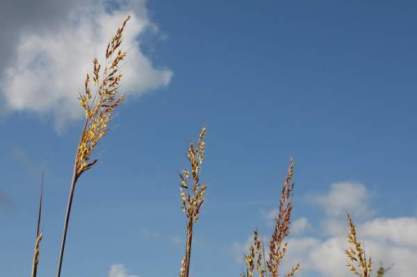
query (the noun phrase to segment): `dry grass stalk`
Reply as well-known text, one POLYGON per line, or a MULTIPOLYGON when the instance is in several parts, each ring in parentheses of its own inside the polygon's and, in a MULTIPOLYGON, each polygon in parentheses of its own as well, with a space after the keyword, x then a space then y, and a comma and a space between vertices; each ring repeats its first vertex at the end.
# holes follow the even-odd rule
MULTIPOLYGON (((294 186, 293 180, 294 176, 295 164, 292 158, 289 163, 288 172, 283 184, 281 194, 279 206, 279 211, 275 221, 274 231, 269 244, 269 256, 267 262, 267 266, 270 273, 272 277, 278 277, 280 268, 281 262, 287 251, 288 245, 284 240, 289 234, 289 230, 291 218, 292 208, 292 193, 294 186)), ((299 264, 296 264, 286 276, 292 276, 299 270, 300 266, 299 264)))
POLYGON ((97 59, 94 58, 92 74, 86 75, 84 92, 80 96, 80 104, 85 113, 85 121, 75 158, 73 172, 68 199, 59 259, 57 273, 57 277, 61 276, 62 267, 66 241, 74 194, 77 182, 80 176, 95 164, 97 160, 91 160, 91 156, 97 144, 106 133, 114 111, 122 101, 123 97, 118 94, 118 90, 122 76, 119 70, 119 63, 125 58, 126 53, 119 48, 122 42, 124 29, 130 17, 127 17, 119 28, 107 47, 105 55, 106 59, 103 70, 97 59), (92 84, 94 87, 94 92, 92 89, 92 84))
POLYGON ((38 211, 37 224, 35 238, 35 243, 33 256, 32 261, 32 270, 31 275, 32 277, 36 277, 38 269, 40 252, 40 243, 42 239, 41 226, 42 213, 43 205, 43 184, 44 176, 42 172, 41 179, 41 185, 39 202, 38 211))
POLYGON ((181 262, 180 277, 189 277, 193 229, 194 223, 196 223, 199 217, 201 207, 205 199, 206 185, 200 183, 200 176, 201 166, 205 157, 205 143, 206 129, 202 128, 197 143, 190 145, 187 152, 187 157, 191 167, 191 174, 189 170, 185 169, 180 174, 180 196, 182 209, 187 218, 186 233, 186 238, 185 255, 181 262))
POLYGON ((39 261, 40 249, 40 243, 42 239, 42 233, 41 233, 36 237, 35 242, 35 244, 33 256, 32 263, 32 271, 31 275, 32 277, 36 277, 37 275, 39 261))
POLYGON ((372 262, 371 258, 367 258, 362 243, 359 242, 357 236, 356 228, 354 224, 350 215, 347 215, 349 231, 348 238, 349 247, 345 252, 348 258, 348 262, 347 265, 350 271, 356 275, 362 277, 370 277, 372 269, 372 262))

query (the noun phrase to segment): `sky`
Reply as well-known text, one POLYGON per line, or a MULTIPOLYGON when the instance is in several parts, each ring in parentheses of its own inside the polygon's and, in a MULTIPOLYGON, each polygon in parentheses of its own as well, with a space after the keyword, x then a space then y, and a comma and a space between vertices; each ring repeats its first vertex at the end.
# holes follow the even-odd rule
POLYGON ((417 4, 413 1, 306 1, 252 1, 72 0, 4 0, 0 9, 0 127, 2 131, 0 165, 2 176, 0 187, 0 276, 16 277, 30 275, 41 171, 45 171, 45 203, 39 276, 54 276, 74 155, 81 130, 83 115, 77 99, 93 57, 103 58, 106 43, 125 16, 131 15, 123 46, 129 54, 121 68, 124 77, 120 91, 127 99, 116 112, 108 134, 100 143, 94 154, 99 163, 80 179, 75 198, 63 270, 65 277, 144 277, 177 276, 184 249, 185 216, 180 209, 178 172, 187 166, 186 151, 189 144, 197 138, 200 128, 207 127, 207 153, 201 177, 207 185, 207 195, 194 235, 191 276, 238 276, 244 268, 242 257, 255 227, 267 241, 272 231, 272 220, 277 209, 281 184, 285 176, 289 158, 294 157, 296 165, 293 222, 284 269, 299 261, 301 265, 299 276, 349 277, 343 252, 346 247, 346 212, 350 213, 358 227, 358 233, 375 265, 392 266, 388 276, 413 277, 417 271, 417 157, 417 80, 417 4))

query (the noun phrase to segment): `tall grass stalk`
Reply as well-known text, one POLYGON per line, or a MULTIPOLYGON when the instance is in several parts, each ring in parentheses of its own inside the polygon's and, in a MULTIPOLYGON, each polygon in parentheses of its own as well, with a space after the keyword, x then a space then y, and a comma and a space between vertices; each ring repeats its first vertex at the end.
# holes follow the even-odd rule
POLYGON ((190 272, 191 254, 193 235, 193 228, 199 217, 200 213, 200 209, 205 199, 206 185, 200 182, 200 176, 201 166, 205 157, 205 143, 206 129, 202 128, 197 143, 190 145, 187 152, 187 157, 190 163, 191 168, 191 172, 185 168, 180 175, 180 196, 182 209, 187 218, 186 231, 185 254, 181 262, 180 273, 180 277, 188 277, 190 272))
POLYGON ((66 210, 57 271, 56 277, 61 277, 62 268, 67 236, 74 197, 78 180, 82 174, 93 167, 98 160, 90 160, 91 155, 97 144, 106 133, 114 111, 119 105, 123 98, 117 93, 122 76, 119 72, 119 63, 126 57, 126 53, 119 49, 122 42, 123 34, 126 24, 130 17, 127 17, 123 22, 108 45, 105 53, 106 61, 103 69, 97 59, 94 58, 92 74, 87 74, 85 81, 85 90, 80 96, 80 104, 85 113, 85 120, 80 139, 75 156, 72 175, 68 197, 66 210), (95 90, 94 92, 92 86, 95 90))

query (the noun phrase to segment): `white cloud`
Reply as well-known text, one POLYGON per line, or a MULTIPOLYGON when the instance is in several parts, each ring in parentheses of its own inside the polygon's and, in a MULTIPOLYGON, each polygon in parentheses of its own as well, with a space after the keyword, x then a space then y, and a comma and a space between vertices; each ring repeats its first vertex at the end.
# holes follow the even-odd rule
MULTIPOLYGON (((390 275, 394 276, 409 277, 413 277, 417 271, 417 265, 415 262, 417 259, 417 232, 410 233, 416 226, 417 218, 396 218, 390 219, 393 229, 386 225, 386 219, 375 219, 358 226, 358 231, 359 239, 363 242, 368 255, 372 258, 375 272, 380 263, 386 266, 393 266, 390 270, 390 275)), ((344 235, 329 237, 325 239, 320 239, 311 237, 297 238, 289 240, 289 261, 301 261, 303 270, 301 276, 309 276, 312 272, 316 272, 325 277, 346 277, 351 276, 345 265, 347 260, 344 251, 347 247, 346 234, 344 235)), ((344 228, 347 228, 345 223, 344 228)))
MULTIPOLYGON (((351 277, 352 275, 347 269, 346 264, 347 260, 344 251, 347 247, 347 227, 346 212, 351 212, 362 220, 356 220, 355 216, 352 216, 357 226, 359 240, 363 243, 368 255, 372 258, 375 272, 381 263, 386 267, 392 266, 388 276, 414 277, 417 270, 417 217, 371 218, 372 212, 369 201, 368 192, 365 186, 361 184, 345 183, 338 183, 330 186, 330 190, 322 196, 314 198, 314 203, 321 207, 324 214, 322 222, 318 222, 317 236, 304 236, 290 237, 288 241, 288 254, 285 258, 284 270, 297 262, 301 262, 301 271, 297 276, 303 277, 314 275, 329 277, 351 277)), ((240 245, 235 243, 233 247, 242 251, 248 242, 240 245)), ((305 221, 295 220, 294 223, 305 221)), ((306 224, 296 223, 302 225, 306 224)))
POLYGON ((342 277, 352 276, 346 267, 346 258, 344 251, 347 247, 347 231, 346 212, 352 214, 357 226, 359 238, 363 242, 368 255, 373 258, 375 272, 380 262, 386 266, 394 265, 390 271, 391 276, 413 277, 417 271, 417 265, 415 261, 417 257, 417 218, 369 218, 374 213, 369 202, 369 192, 363 184, 343 182, 331 185, 329 191, 322 196, 314 197, 315 201, 322 209, 325 215, 321 223, 320 234, 327 234, 327 238, 305 237, 291 239, 290 243, 296 247, 289 247, 289 258, 302 261, 304 272, 301 276, 306 276, 313 271, 323 276, 342 277))
POLYGON ((278 209, 274 208, 267 211, 262 211, 262 214, 265 220, 267 225, 271 227, 274 226, 276 216, 278 215, 278 209))
POLYGON ((360 230, 362 235, 383 242, 391 244, 400 246, 404 246, 417 247, 417 218, 405 217, 401 217, 399 218, 380 218, 374 219, 365 223, 360 230))
POLYGON ((22 32, 16 46, 16 53, 2 75, 0 90, 4 97, 7 109, 11 111, 29 111, 41 114, 52 114, 58 124, 81 117, 82 113, 78 103, 78 95, 82 88, 84 76, 90 70, 92 57, 102 58, 106 45, 124 18, 128 15, 132 16, 126 29, 123 48, 127 50, 128 56, 121 69, 124 76, 121 89, 122 93, 130 95, 142 95, 150 90, 165 86, 169 83, 172 75, 170 70, 156 68, 148 57, 140 50, 141 42, 140 35, 146 31, 155 27, 147 15, 145 1, 128 1, 116 0, 118 9, 111 11, 105 5, 103 1, 88 1, 80 8, 69 10, 67 16, 63 16, 61 24, 57 27, 30 32, 22 32))
POLYGON ((313 201, 321 206, 328 215, 334 217, 345 217, 348 211, 352 216, 357 217, 365 217, 370 215, 373 213, 371 209, 368 204, 369 197, 368 192, 366 188, 363 184, 358 183, 344 182, 339 183, 335 183, 331 185, 329 192, 323 195, 313 197, 313 201))
POLYGON ((132 275, 128 274, 128 273, 124 265, 120 264, 114 264, 116 265, 112 265, 108 274, 108 277, 140 277, 137 275, 132 275))
POLYGON ((307 218, 303 217, 302 217, 295 220, 291 223, 290 230, 291 234, 300 234, 302 233, 311 227, 311 226, 307 218))

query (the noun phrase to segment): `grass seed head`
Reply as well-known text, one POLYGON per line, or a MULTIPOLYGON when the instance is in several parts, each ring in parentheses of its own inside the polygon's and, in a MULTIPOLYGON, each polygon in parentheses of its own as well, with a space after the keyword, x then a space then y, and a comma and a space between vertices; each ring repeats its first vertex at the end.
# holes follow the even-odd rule
MULTIPOLYGON (((288 245, 283 241, 289 234, 289 230, 291 218, 292 208, 292 193, 294 186, 293 180, 294 176, 295 167, 295 163, 293 159, 290 159, 287 175, 282 186, 281 195, 279 203, 279 210, 278 214, 275 219, 274 231, 269 244, 269 255, 267 263, 268 269, 272 276, 273 277, 279 277, 279 270, 281 262, 287 251, 288 245)), ((299 266, 295 266, 296 269, 293 274, 298 270, 299 266)))
POLYGON ((207 131, 205 128, 201 129, 198 141, 194 144, 190 145, 187 151, 187 157, 189 161, 191 168, 191 174, 189 169, 184 169, 180 175, 180 194, 182 210, 186 213, 187 217, 191 219, 195 222, 198 220, 200 209, 205 199, 206 189, 206 185, 200 183, 200 176, 201 166, 205 158, 205 138, 207 131))
POLYGON ((86 75, 84 86, 84 91, 80 96, 80 104, 85 113, 85 123, 77 153, 76 160, 76 173, 77 177, 92 167, 96 162, 96 160, 91 160, 91 156, 97 144, 108 131, 108 127, 115 109, 119 106, 123 99, 123 96, 119 95, 118 91, 122 75, 119 71, 119 64, 125 57, 127 53, 120 49, 123 37, 123 32, 130 17, 127 17, 119 28, 111 41, 108 45, 106 51, 106 59, 104 69, 96 58, 93 61, 93 66, 92 73, 86 75))
POLYGON ((194 144, 190 145, 187 151, 187 157, 190 163, 191 170, 185 168, 180 175, 180 189, 181 207, 187 218, 186 233, 186 240, 185 255, 181 262, 180 273, 180 277, 188 277, 190 270, 190 264, 193 230, 193 224, 198 221, 201 207, 205 199, 206 185, 200 183, 200 176, 201 166, 205 157, 205 144, 206 128, 201 129, 198 141, 194 144))
POLYGON ((349 247, 344 251, 348 259, 347 268, 354 274, 361 277, 370 277, 372 269, 372 262, 371 258, 367 258, 365 251, 361 242, 358 240, 357 235, 356 227, 353 222, 351 217, 348 213, 347 217, 349 230, 348 235, 348 241, 349 247))

